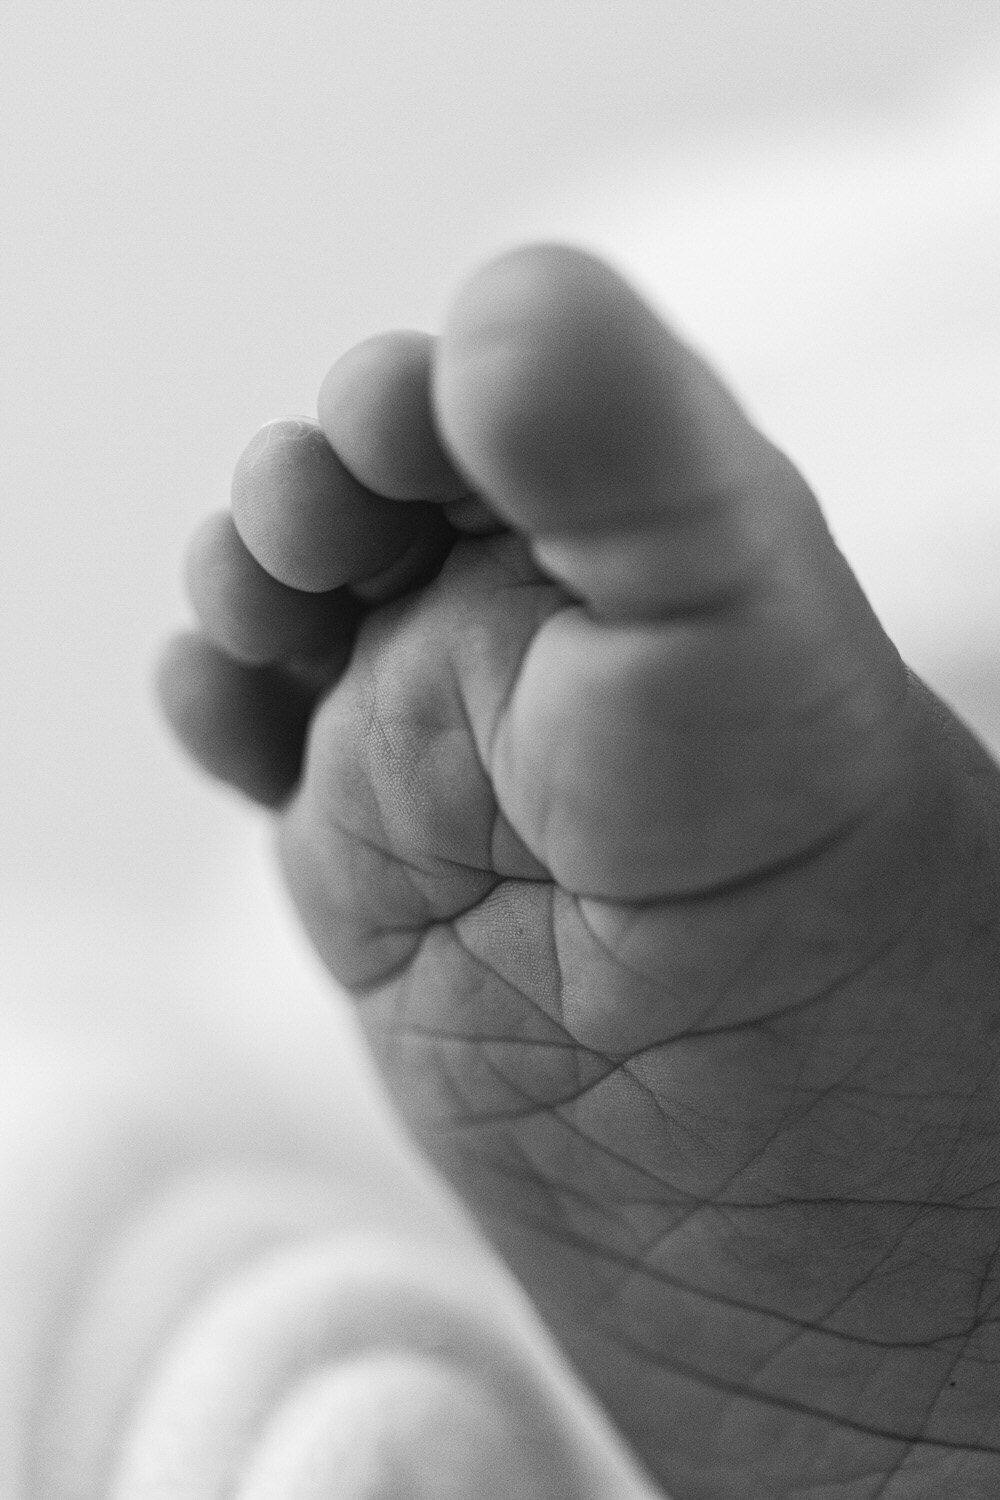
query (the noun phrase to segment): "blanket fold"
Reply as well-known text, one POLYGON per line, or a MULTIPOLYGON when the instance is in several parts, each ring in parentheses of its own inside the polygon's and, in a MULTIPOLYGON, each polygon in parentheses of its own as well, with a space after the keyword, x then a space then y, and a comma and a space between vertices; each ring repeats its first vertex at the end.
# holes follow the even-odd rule
POLYGON ((427 1233, 394 1232, 362 1212, 342 1167, 256 1118, 236 1079, 215 1091, 139 1050, 53 1037, 36 1039, 4 1063, 16 1081, 0 1098, 0 1493, 4 1500, 470 1500, 647 1500, 653 1495, 598 1409, 570 1377, 518 1290, 491 1260, 427 1233))

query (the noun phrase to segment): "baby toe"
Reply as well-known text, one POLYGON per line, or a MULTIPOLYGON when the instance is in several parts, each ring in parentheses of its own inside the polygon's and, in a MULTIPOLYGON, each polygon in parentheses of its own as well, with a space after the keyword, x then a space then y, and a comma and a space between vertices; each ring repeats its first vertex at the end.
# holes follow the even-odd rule
POLYGON ((256 802, 273 807, 284 801, 299 780, 306 733, 312 707, 312 697, 299 683, 275 667, 253 667, 237 662, 198 633, 190 632, 175 639, 163 654, 157 674, 157 689, 166 717, 184 748, 209 774, 229 784, 256 802))
POLYGON ((186 578, 189 596, 206 637, 229 655, 246 665, 266 665, 297 656, 326 654, 348 643, 359 613, 358 605, 344 589, 311 594, 280 583, 257 562, 241 539, 230 513, 220 512, 208 517, 194 535, 188 549, 186 578))
POLYGON ((400 501, 427 500, 452 501, 468 494, 468 485, 454 467, 439 438, 431 412, 430 375, 434 339, 423 333, 403 331, 374 336, 351 349, 335 363, 322 384, 318 402, 319 423, 333 448, 357 480, 379 494, 400 501))
POLYGON ((268 423, 252 440, 239 459, 233 476, 232 505, 236 529, 250 553, 271 577, 293 589, 319 594, 381 571, 407 550, 436 509, 419 505, 400 505, 364 487, 342 463, 318 426, 298 417, 268 423))

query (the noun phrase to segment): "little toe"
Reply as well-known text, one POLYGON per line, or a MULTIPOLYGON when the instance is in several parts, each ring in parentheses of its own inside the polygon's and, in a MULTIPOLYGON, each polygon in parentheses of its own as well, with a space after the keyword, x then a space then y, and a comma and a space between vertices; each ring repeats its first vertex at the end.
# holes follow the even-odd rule
POLYGON ((364 487, 334 452, 319 426, 298 417, 268 423, 252 440, 236 464, 232 488, 232 509, 237 532, 254 558, 275 580, 297 590, 320 593, 366 578, 385 569, 411 547, 427 525, 440 525, 438 507, 397 503, 364 487))
POLYGON ((157 674, 158 695, 169 724, 186 750, 205 771, 235 788, 254 801, 273 808, 281 804, 293 790, 300 775, 306 732, 313 705, 311 696, 295 679, 273 667, 251 667, 234 660, 199 633, 191 632, 172 640, 161 658, 157 674))
POLYGON ((262 666, 299 656, 326 655, 347 646, 359 616, 359 605, 345 589, 310 594, 280 583, 255 560, 242 540, 228 511, 207 517, 189 544, 186 577, 189 596, 206 637, 230 656, 247 665, 262 666))
POLYGON ((439 439, 431 412, 430 381, 433 338, 420 332, 400 331, 377 335, 353 347, 334 364, 322 384, 318 401, 319 424, 334 450, 353 475, 373 492, 398 501, 455 501, 467 495, 469 486, 454 467, 439 439))

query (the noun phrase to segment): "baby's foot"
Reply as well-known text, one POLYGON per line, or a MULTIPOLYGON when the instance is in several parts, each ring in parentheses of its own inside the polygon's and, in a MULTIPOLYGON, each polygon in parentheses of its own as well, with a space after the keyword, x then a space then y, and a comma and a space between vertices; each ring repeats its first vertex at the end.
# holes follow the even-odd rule
POLYGON ((209 767, 278 809, 282 860, 305 923, 332 971, 358 995, 361 1019, 402 1114, 528 1287, 559 1338, 657 1477, 681 1500, 691 1497, 982 1497, 1000 1495, 1000 973, 998 772, 970 735, 907 673, 830 539, 808 487, 703 367, 608 269, 575 252, 543 247, 507 256, 472 279, 438 341, 398 334, 365 343, 333 368, 320 397, 320 428, 298 421, 269 426, 238 464, 233 518, 213 521, 195 545, 190 579, 204 632, 175 644, 162 669, 163 694, 180 736, 209 767))

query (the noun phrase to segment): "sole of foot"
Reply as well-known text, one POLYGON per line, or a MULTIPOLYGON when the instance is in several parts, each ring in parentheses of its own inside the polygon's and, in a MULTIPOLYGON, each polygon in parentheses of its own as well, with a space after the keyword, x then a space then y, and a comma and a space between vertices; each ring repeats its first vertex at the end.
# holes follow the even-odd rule
POLYGON ((997 772, 986 753, 903 666, 828 533, 808 485, 715 378, 615 273, 582 252, 546 245, 511 253, 471 278, 436 338, 408 332, 371 339, 337 362, 320 391, 317 420, 270 424, 236 465, 231 513, 198 534, 188 576, 201 627, 172 646, 161 669, 161 695, 180 738, 207 769, 277 810, 280 859, 307 930, 334 974, 358 995, 359 1014, 397 1105, 426 1151, 472 1208, 645 1463, 678 1499, 796 1494, 852 1500, 994 1494, 1000 1486, 1000 1420, 992 1378, 1000 1272, 997 772))

